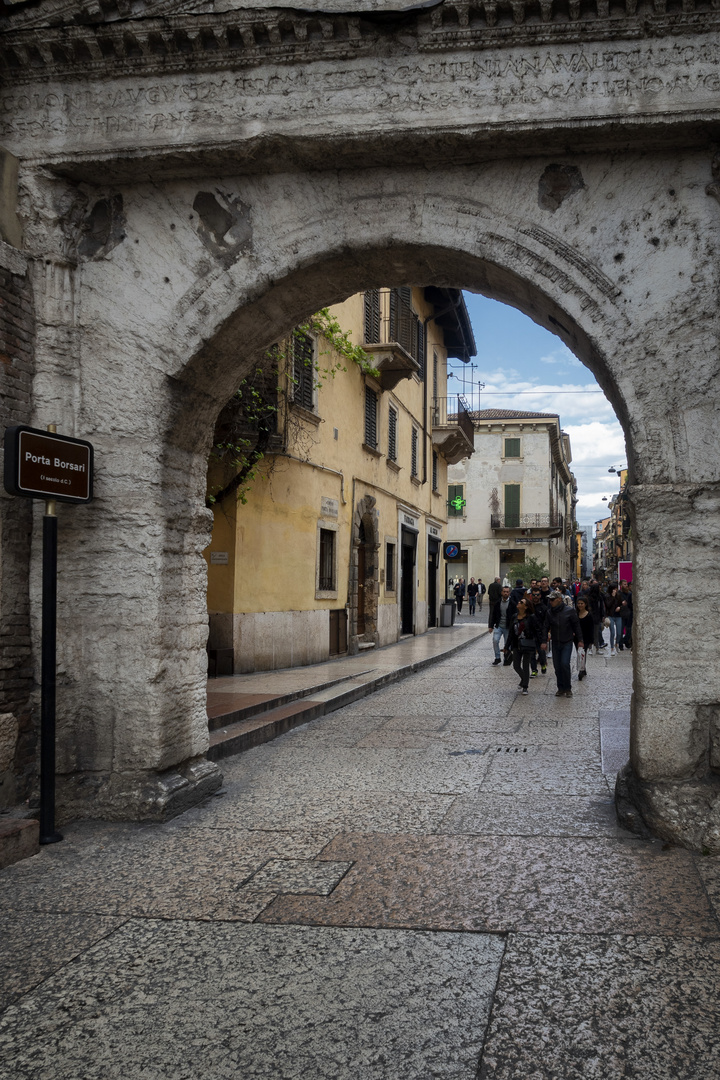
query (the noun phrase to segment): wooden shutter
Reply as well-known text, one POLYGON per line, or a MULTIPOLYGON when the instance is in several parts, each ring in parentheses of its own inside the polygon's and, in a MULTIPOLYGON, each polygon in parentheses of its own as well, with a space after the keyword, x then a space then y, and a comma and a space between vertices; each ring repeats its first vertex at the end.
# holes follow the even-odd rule
POLYGON ((510 528, 519 528, 520 516, 520 485, 506 484, 504 487, 504 501, 505 527, 510 528))
POLYGON ((377 394, 368 387, 366 387, 365 406, 365 444, 373 448, 377 448, 377 394))
POLYGON ((293 398, 296 403, 309 410, 314 410, 314 346, 313 339, 308 335, 295 331, 292 339, 293 351, 293 372, 295 383, 293 398))
POLYGON ((380 296, 379 290, 367 290, 364 295, 364 321, 365 343, 370 344, 375 344, 380 342, 381 319, 380 296))
POLYGON ((388 416, 388 458, 393 461, 397 461, 397 421, 398 415, 396 410, 390 405, 388 416))
POLYGON ((418 473, 418 429, 413 426, 412 431, 411 458, 411 476, 417 477, 418 473))
POLYGON ((448 485, 448 516, 463 516, 463 507, 456 508, 453 504, 453 500, 456 498, 463 499, 463 484, 458 485, 448 485))
POLYGON ((438 457, 437 453, 433 450, 432 461, 432 490, 437 492, 438 488, 438 457))

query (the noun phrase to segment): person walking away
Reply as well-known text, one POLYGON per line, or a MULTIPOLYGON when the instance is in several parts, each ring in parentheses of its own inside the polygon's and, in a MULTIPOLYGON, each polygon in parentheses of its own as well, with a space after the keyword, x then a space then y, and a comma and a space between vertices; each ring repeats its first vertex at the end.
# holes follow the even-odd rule
POLYGON ((593 583, 590 588, 587 597, 587 608, 591 615, 595 631, 594 642, 595 654, 597 655, 600 649, 606 648, 603 636, 603 621, 605 617, 605 605, 603 597, 601 593, 599 584, 593 583))
POLYGON ((623 631, 622 626, 622 618, 619 611, 620 596, 618 586, 614 584, 610 584, 607 590, 606 597, 606 611, 610 624, 610 636, 611 656, 616 655, 616 647, 620 645, 623 631))
POLYGON ((468 609, 468 613, 471 617, 475 615, 476 602, 479 590, 479 586, 475 581, 474 577, 471 577, 471 580, 467 587, 468 609))
POLYGON ((525 590, 522 579, 516 579, 515 586, 511 593, 511 597, 514 601, 516 605, 519 601, 519 600, 525 597, 526 590, 525 590))
POLYGON ((516 616, 513 622, 510 642, 513 650, 513 666, 520 679, 519 689, 523 695, 527 695, 530 673, 530 663, 536 652, 541 646, 541 628, 536 618, 531 600, 526 598, 518 601, 516 616))
POLYGON ((628 581, 622 580, 620 584, 620 596, 619 611, 622 623, 622 638, 618 648, 621 652, 626 647, 629 651, 632 647, 633 603, 632 593, 628 581))
MULTIPOLYGON (((531 589, 531 599, 534 609, 536 617, 542 627, 545 623, 547 618, 548 604, 546 597, 544 597, 539 585, 531 589)), ((539 648, 536 654, 534 666, 531 660, 531 678, 533 670, 537 675, 537 665, 540 664, 542 674, 545 675, 547 671, 547 655, 546 650, 539 648)))
POLYGON ((462 610, 462 606, 466 591, 465 583, 463 578, 460 577, 454 589, 454 593, 457 606, 457 611, 459 615, 462 610))
POLYGON ((500 600, 502 589, 501 579, 496 576, 494 580, 488 587, 487 592, 489 604, 488 617, 488 628, 493 629, 493 619, 495 604, 500 600))
POLYGON ((581 628, 582 640, 577 652, 578 680, 582 681, 586 676, 586 659, 588 651, 592 649, 595 639, 595 625, 585 597, 579 597, 577 601, 577 614, 581 628))
POLYGON ((544 636, 551 641, 553 664, 557 681, 557 689, 556 696, 572 697, 570 666, 573 644, 577 647, 582 639, 581 629, 576 609, 565 605, 563 594, 554 589, 549 596, 549 608, 544 636))
POLYGON ((478 610, 481 614, 483 603, 483 598, 486 591, 486 588, 480 577, 477 582, 479 591, 478 596, 478 610))
POLYGON ((502 587, 500 598, 494 606, 491 620, 493 631, 493 645, 494 655, 493 666, 499 666, 502 661, 500 653, 500 639, 503 638, 503 648, 507 649, 510 624, 510 618, 512 614, 509 587, 502 587))

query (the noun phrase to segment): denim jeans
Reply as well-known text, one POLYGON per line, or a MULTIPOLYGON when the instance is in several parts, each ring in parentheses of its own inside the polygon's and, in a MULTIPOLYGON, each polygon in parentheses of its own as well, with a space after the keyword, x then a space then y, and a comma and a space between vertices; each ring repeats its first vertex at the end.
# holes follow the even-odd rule
POLYGON ((616 647, 622 643, 623 631, 622 619, 618 616, 611 616, 610 621, 610 639, 611 649, 616 647))
POLYGON ((468 596, 469 615, 475 615, 475 610, 476 602, 475 597, 468 596))
POLYGON ((507 640, 509 631, 508 628, 495 627, 493 631, 493 647, 496 660, 501 658, 500 645, 500 638, 503 637, 503 648, 507 644, 507 640))
POLYGON ((571 690, 571 662, 573 646, 573 641, 562 643, 554 642, 552 653, 553 664, 556 676, 558 690, 563 691, 567 691, 571 690))

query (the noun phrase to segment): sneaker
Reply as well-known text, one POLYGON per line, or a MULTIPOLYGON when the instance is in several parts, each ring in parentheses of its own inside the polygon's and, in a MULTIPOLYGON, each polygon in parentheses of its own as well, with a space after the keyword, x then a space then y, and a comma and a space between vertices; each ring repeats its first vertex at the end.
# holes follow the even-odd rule
POLYGON ((573 694, 572 690, 569 690, 564 692, 564 696, 567 698, 572 698, 573 694))
POLYGON ((522 694, 523 696, 528 695, 528 690, 527 688, 523 688, 522 690, 522 694))
POLYGON ((537 670, 533 670, 530 674, 530 678, 536 678, 538 673, 537 674, 537 670))
POLYGON ((493 660, 492 665, 492 666, 496 666, 501 664, 502 662, 501 658, 497 658, 493 660))
POLYGON ((557 690, 555 696, 557 697, 561 697, 565 696, 565 691, 559 690, 557 690))
POLYGON ((547 672, 547 667, 546 665, 542 665, 541 668, 541 672, 544 676, 547 672))
POLYGON ((612 656, 618 655, 617 654, 615 648, 612 648, 610 654, 612 656))
POLYGON ((618 650, 621 651, 623 651, 624 646, 622 644, 618 646, 618 650))
POLYGON ((586 671, 582 671, 578 673, 578 680, 581 681, 586 675, 586 671))

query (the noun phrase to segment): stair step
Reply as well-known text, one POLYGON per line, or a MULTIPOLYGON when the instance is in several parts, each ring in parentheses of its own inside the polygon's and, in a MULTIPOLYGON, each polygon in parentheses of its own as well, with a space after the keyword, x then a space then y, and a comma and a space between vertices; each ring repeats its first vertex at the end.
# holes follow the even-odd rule
POLYGON ((261 715, 316 694, 347 681, 370 673, 371 668, 312 686, 278 695, 222 692, 214 692, 210 685, 208 691, 208 725, 211 732, 247 720, 251 720, 261 715))
POLYGON ((325 702, 304 699, 297 700, 238 722, 231 722, 211 731, 209 748, 207 754, 209 760, 214 761, 244 751, 273 739, 297 726, 304 724, 324 713, 326 708, 325 702))
POLYGON ((0 869, 38 853, 39 849, 39 821, 31 819, 8 818, 0 822, 0 869))

